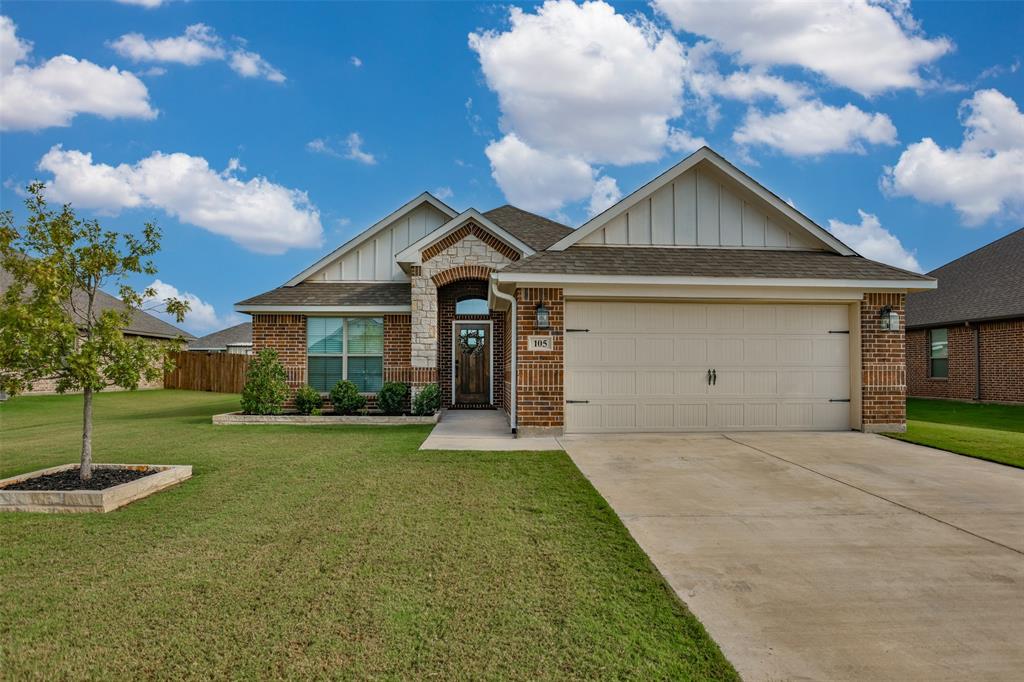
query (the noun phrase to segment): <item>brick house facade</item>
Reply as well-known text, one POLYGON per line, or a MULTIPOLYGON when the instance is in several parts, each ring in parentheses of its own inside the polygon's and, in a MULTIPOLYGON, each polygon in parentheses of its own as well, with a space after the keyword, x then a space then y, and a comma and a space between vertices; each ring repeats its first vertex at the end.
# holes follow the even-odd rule
MULTIPOLYGON (((585 431, 589 428, 566 403, 596 405, 587 413, 607 420, 598 429, 642 430, 657 417, 684 430, 722 428, 850 428, 894 431, 904 428, 907 381, 904 323, 907 291, 935 287, 931 279, 866 260, 759 187, 705 148, 655 182, 576 230, 507 205, 482 214, 473 208, 459 214, 425 192, 278 288, 239 303, 236 309, 253 315, 253 349, 277 348, 293 390, 309 381, 306 327, 316 317, 353 319, 370 316, 384 327, 379 380, 406 382, 414 392, 436 382, 445 408, 480 407, 502 410, 519 436, 585 431), (618 318, 605 320, 601 329, 565 329, 571 312, 597 301, 613 301, 618 318), (698 213, 697 206, 734 197, 743 210, 744 229, 725 223, 732 209, 698 213), (487 361, 468 362, 466 330, 486 338, 487 361), (582 371, 566 364, 570 351, 608 368, 582 371), (671 321, 691 303, 701 306, 702 323, 671 321), (643 316, 647 300, 669 303, 661 320, 643 316), (484 372, 487 390, 466 390, 468 371, 484 372), (899 328, 882 329, 881 312, 896 312, 899 328), (716 216, 715 229, 687 222, 690 216, 716 216), (462 300, 487 305, 459 313, 462 300), (703 423, 672 422, 676 413, 703 423), (585 396, 566 395, 570 381, 585 396)), ((350 360, 337 360, 337 372, 348 371, 350 360)))
POLYGON ((1024 260, 1024 230, 1017 231, 928 273, 940 282, 937 290, 911 294, 907 302, 906 359, 909 395, 914 397, 1002 403, 1024 403, 1024 288, 1020 283, 1020 265, 1024 260))

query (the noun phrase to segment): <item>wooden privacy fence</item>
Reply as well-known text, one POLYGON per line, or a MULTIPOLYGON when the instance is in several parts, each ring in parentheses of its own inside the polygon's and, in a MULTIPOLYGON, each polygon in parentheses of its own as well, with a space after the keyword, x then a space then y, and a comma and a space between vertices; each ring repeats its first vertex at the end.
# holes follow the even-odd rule
POLYGON ((233 393, 240 393, 243 387, 250 356, 240 354, 191 352, 183 351, 174 354, 175 369, 164 374, 164 388, 233 393))

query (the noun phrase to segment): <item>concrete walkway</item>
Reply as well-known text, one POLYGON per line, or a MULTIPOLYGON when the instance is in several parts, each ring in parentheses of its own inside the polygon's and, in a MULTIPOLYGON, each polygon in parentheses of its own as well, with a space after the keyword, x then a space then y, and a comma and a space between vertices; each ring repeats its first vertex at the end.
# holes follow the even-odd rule
POLYGON ((426 440, 421 445, 420 450, 514 451, 547 451, 564 449, 554 437, 526 438, 517 438, 511 433, 506 415, 501 410, 444 410, 440 420, 426 440))
POLYGON ((745 680, 1019 680, 1024 670, 1024 471, 872 435, 853 433, 720 434, 569 437, 561 439, 569 455, 613 508, 679 596, 700 619, 745 680))

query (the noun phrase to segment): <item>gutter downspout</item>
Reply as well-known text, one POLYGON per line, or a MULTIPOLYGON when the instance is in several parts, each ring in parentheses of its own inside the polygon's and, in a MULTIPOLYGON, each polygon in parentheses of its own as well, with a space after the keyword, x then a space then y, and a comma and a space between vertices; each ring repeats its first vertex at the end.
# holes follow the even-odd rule
MULTIPOLYGON (((510 371, 511 377, 510 399, 511 403, 509 411, 511 431, 515 434, 517 430, 517 385, 518 381, 517 370, 517 302, 514 296, 501 292, 498 288, 497 280, 491 279, 491 291, 496 297, 509 302, 511 307, 511 367, 510 371)), ((510 377, 506 377, 507 382, 510 377)))

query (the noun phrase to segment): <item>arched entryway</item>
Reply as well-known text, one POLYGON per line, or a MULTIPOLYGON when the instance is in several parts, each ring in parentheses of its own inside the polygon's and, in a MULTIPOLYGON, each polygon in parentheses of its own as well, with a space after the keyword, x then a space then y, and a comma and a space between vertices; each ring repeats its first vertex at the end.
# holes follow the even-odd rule
POLYGON ((444 283, 437 288, 438 304, 438 380, 444 406, 452 408, 481 408, 500 407, 504 390, 504 314, 489 311, 486 304, 490 280, 472 276, 444 283))

